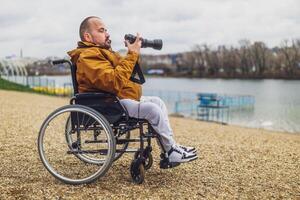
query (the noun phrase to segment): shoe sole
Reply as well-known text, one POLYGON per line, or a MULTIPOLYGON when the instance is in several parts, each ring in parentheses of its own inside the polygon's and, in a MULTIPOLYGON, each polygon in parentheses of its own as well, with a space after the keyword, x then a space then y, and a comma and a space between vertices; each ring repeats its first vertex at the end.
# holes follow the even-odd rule
POLYGON ((195 156, 190 158, 188 161, 185 162, 190 162, 197 159, 199 157, 195 154, 194 153, 195 156))
POLYGON ((198 159, 198 157, 194 157, 196 158, 193 158, 187 161, 179 162, 170 162, 170 165, 174 166, 178 166, 179 164, 191 162, 197 159, 198 159))
POLYGON ((195 157, 191 159, 188 161, 186 162, 190 162, 195 160, 198 159, 198 156, 195 156, 195 157))
POLYGON ((185 163, 193 161, 197 159, 198 157, 195 153, 194 156, 181 161, 182 162, 169 162, 173 164, 181 163, 185 163))
POLYGON ((190 153, 197 154, 197 150, 196 149, 188 152, 186 153, 190 153))

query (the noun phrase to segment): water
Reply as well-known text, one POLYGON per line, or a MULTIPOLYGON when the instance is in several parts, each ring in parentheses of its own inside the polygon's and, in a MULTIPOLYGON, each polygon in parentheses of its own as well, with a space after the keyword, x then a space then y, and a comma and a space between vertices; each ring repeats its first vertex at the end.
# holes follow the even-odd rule
POLYGON ((250 127, 262 128, 266 129, 300 133, 300 80, 241 80, 207 79, 165 78, 147 78, 147 81, 144 85, 144 89, 178 91, 192 92, 196 93, 200 92, 217 93, 235 95, 253 95, 255 98, 255 104, 254 109, 246 109, 230 113, 229 123, 250 127))
MULTIPOLYGON (((234 95, 253 95, 255 98, 255 108, 232 111, 230 115, 229 123, 250 127, 262 128, 266 129, 300 133, 300 80, 240 80, 236 79, 232 80, 216 79, 199 79, 177 78, 156 78, 146 77, 146 82, 143 86, 143 90, 147 93, 147 91, 158 91, 158 94, 170 95, 167 103, 172 103, 177 98, 174 98, 174 94, 179 94, 181 97, 196 98, 196 94, 199 92, 216 93, 234 95)), ((55 81, 55 86, 64 86, 64 83, 71 83, 71 76, 45 76, 42 78, 47 78, 55 81)), ((20 80, 24 82, 24 78, 20 80)))

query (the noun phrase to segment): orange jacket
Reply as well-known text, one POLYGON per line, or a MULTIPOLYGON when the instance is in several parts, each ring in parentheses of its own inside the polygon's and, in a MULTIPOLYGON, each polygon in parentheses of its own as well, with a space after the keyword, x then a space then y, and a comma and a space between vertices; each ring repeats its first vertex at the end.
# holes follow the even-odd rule
POLYGON ((133 70, 135 64, 138 60, 138 54, 131 52, 128 53, 126 57, 122 57, 118 54, 110 50, 107 50, 100 47, 91 43, 85 42, 78 42, 78 48, 68 52, 71 58, 71 61, 77 65, 77 71, 76 76, 78 84, 78 89, 80 93, 85 92, 94 92, 98 90, 106 91, 117 95, 121 99, 130 99, 139 101, 141 96, 142 91, 140 85, 129 80, 133 70))

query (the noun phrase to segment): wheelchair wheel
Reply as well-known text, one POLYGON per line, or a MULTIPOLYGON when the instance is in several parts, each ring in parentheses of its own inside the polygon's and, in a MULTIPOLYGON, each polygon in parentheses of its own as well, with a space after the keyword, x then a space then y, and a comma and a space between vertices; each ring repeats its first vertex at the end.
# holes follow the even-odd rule
POLYGON ((68 105, 58 109, 49 115, 41 126, 38 138, 38 149, 39 155, 45 167, 53 176, 62 181, 69 184, 82 184, 94 182, 97 178, 104 176, 110 167, 115 156, 115 139, 111 128, 105 117, 96 111, 88 107, 80 105, 68 105), (67 125, 71 137, 67 137, 66 130, 67 125))
POLYGON ((145 174, 145 170, 144 165, 142 159, 138 158, 139 159, 134 159, 131 164, 130 168, 130 172, 133 182, 137 184, 140 184, 144 182, 145 174))

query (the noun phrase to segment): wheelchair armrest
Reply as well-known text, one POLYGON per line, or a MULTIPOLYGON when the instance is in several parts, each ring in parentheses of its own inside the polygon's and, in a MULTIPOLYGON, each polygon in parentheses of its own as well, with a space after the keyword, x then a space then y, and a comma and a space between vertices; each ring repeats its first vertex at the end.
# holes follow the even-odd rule
POLYGON ((106 92, 92 92, 88 93, 79 93, 75 94, 75 98, 86 99, 102 98, 109 97, 116 97, 116 95, 106 92))

